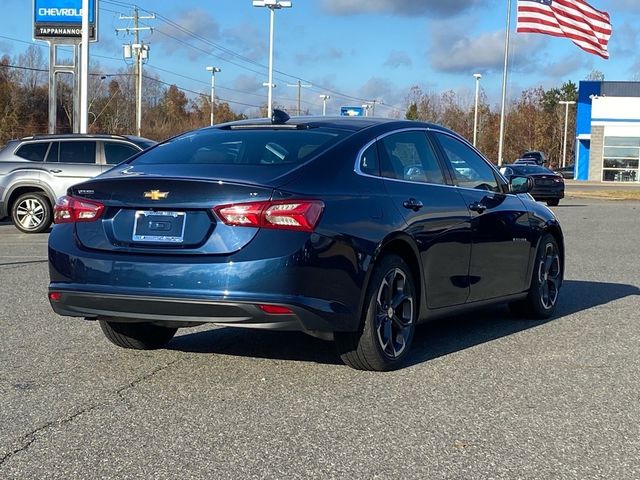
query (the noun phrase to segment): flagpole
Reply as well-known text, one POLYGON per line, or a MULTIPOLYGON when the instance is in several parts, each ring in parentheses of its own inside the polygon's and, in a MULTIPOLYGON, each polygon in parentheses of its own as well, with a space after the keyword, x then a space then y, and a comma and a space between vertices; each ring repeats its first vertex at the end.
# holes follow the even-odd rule
POLYGON ((505 122, 506 100, 508 73, 508 60, 509 54, 510 34, 511 12, 511 0, 507 0, 507 12, 506 29, 505 42, 504 65, 502 91, 501 111, 500 124, 498 160, 498 165, 501 166, 503 162, 503 148, 504 142, 505 122))

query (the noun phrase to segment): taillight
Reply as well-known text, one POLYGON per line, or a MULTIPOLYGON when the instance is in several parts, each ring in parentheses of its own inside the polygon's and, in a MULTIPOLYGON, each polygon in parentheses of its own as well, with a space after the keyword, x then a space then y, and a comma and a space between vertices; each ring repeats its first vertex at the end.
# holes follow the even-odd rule
POLYGON ((63 196, 58 199, 54 208, 54 223, 58 224, 65 223, 88 222, 92 222, 99 219, 104 209, 104 205, 98 202, 81 199, 70 196, 63 196))
POLYGON ((312 232, 317 224, 324 209, 324 203, 316 200, 287 200, 281 201, 252 202, 217 206, 213 209, 217 216, 227 225, 290 230, 312 232))

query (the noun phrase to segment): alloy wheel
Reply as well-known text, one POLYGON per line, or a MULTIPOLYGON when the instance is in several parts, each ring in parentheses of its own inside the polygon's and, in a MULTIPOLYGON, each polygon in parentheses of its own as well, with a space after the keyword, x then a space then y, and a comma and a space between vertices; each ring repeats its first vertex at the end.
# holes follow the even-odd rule
POLYGON ((393 359, 399 357, 406 349, 413 325, 414 311, 414 301, 406 275, 401 269, 395 268, 387 273, 380 285, 376 299, 375 322, 375 332, 381 349, 387 357, 393 359))
POLYGON ((26 198, 20 202, 16 208, 16 221, 26 230, 36 230, 43 222, 47 214, 45 206, 36 198, 26 198))
POLYGON ((539 292, 542 305, 547 310, 553 308, 558 298, 560 278, 560 259, 556 246, 551 243, 547 243, 538 267, 538 276, 539 292))

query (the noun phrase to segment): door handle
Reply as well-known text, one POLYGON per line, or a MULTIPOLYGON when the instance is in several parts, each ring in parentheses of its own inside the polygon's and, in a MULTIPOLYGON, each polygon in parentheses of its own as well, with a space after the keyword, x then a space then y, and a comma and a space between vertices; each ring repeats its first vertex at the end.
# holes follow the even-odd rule
POLYGON ((424 204, 420 201, 415 199, 415 198, 411 198, 409 199, 404 201, 403 203, 403 207, 409 209, 410 209, 416 212, 420 210, 420 209, 424 207, 424 204))
POLYGON ((487 208, 485 205, 480 202, 474 202, 468 206, 469 210, 474 211, 480 214, 482 214, 487 208))
POLYGON ((57 174, 55 173, 60 173, 63 171, 60 169, 51 169, 47 170, 51 173, 57 174))

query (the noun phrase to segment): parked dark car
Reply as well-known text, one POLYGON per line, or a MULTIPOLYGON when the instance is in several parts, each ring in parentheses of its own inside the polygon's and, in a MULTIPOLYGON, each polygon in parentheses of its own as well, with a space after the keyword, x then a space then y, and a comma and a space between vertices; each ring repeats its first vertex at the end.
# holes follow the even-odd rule
POLYGON ((519 164, 505 165, 501 170, 507 179, 514 177, 528 176, 533 179, 533 187, 530 192, 534 199, 541 201, 545 201, 550 206, 557 206, 559 202, 564 196, 565 186, 563 176, 552 171, 545 167, 539 166, 519 164))
POLYGON ((555 172, 556 173, 560 174, 564 179, 574 179, 575 171, 575 165, 569 165, 571 166, 561 167, 556 169, 555 172))
POLYGON ((537 161, 535 159, 531 158, 520 158, 515 160, 514 164, 519 165, 538 165, 537 161))
POLYGON ((548 162, 544 153, 540 151, 526 151, 522 154, 521 158, 526 159, 531 159, 535 160, 536 164, 542 166, 544 165, 548 162))
POLYGON ((161 348, 171 341, 177 329, 205 323, 276 330, 297 330, 335 342, 345 364, 365 370, 388 370, 399 367, 407 356, 417 323, 441 316, 505 301, 519 314, 537 318, 549 318, 556 308, 564 270, 564 246, 561 228, 553 213, 526 194, 532 183, 528 177, 513 177, 510 183, 462 137, 433 124, 354 117, 303 117, 292 119, 278 111, 272 120, 249 120, 210 127, 178 136, 90 181, 72 187, 56 206, 54 227, 49 239, 50 278, 49 297, 53 309, 61 315, 98 320, 107 339, 121 347, 139 349, 161 348))

